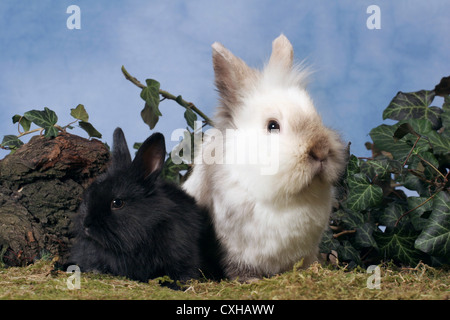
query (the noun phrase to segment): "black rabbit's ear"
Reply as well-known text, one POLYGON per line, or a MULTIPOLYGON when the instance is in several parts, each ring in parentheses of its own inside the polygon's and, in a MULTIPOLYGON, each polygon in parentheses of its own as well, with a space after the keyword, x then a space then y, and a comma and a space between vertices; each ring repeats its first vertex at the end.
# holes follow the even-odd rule
POLYGON ((117 168, 128 167, 131 163, 131 156, 127 144, 124 134, 121 128, 116 128, 113 135, 113 140, 112 163, 112 168, 117 169, 117 168))
POLYGON ((165 141, 164 136, 160 133, 154 133, 143 143, 139 149, 133 162, 133 166, 143 174, 143 178, 146 178, 152 174, 154 174, 154 176, 158 176, 162 170, 164 163, 166 155, 165 141))

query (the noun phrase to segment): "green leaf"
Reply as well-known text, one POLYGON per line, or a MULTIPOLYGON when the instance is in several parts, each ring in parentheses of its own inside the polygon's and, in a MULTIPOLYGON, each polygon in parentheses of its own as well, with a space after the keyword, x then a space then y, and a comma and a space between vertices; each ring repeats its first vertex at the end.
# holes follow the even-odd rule
POLYGON ((353 247, 349 241, 346 240, 342 242, 342 245, 337 248, 338 258, 341 261, 353 261, 357 263, 358 265, 360 262, 360 256, 358 251, 353 247))
POLYGON ((450 138, 444 136, 434 131, 431 131, 428 135, 429 140, 433 147, 433 152, 437 154, 446 154, 450 153, 450 138))
POLYGON ((133 144, 133 149, 140 150, 138 149, 142 146, 143 142, 137 143, 139 142, 137 142, 133 144))
POLYGON ((383 120, 388 119, 398 120, 417 119, 427 119, 431 121, 434 128, 438 129, 440 121, 440 114, 442 109, 435 107, 429 107, 435 96, 435 91, 422 90, 421 91, 408 93, 399 92, 393 99, 383 113, 383 120))
POLYGON ((159 119, 162 115, 159 109, 160 98, 159 95, 160 84, 158 81, 150 79, 146 79, 147 86, 141 92, 140 96, 145 102, 144 108, 141 112, 141 116, 144 122, 149 126, 151 130, 155 127, 159 119))
POLYGON ((58 120, 57 116, 55 112, 45 107, 43 111, 35 110, 28 111, 24 115, 28 120, 34 123, 38 126, 44 129, 44 135, 47 137, 56 137, 58 134, 58 130, 55 126, 58 120))
POLYGON ((432 210, 433 201, 425 202, 430 198, 424 197, 408 197, 407 202, 408 206, 408 210, 413 210, 408 215, 414 228, 419 231, 423 229, 426 224, 428 220, 421 217, 424 213, 432 210))
POLYGON ((425 197, 429 197, 430 195, 430 191, 427 185, 418 177, 412 174, 402 174, 397 180, 406 188, 410 190, 413 190, 418 192, 420 196, 425 197))
POLYGON ((329 228, 327 228, 323 234, 321 241, 319 245, 319 249, 321 253, 329 253, 333 250, 337 250, 337 249, 340 245, 339 241, 333 237, 333 231, 329 228))
POLYGON ((379 158, 381 159, 367 160, 366 162, 362 162, 361 167, 361 172, 365 173, 366 175, 372 179, 376 177, 379 179, 385 178, 389 178, 390 176, 391 169, 391 165, 388 159, 386 158, 379 158))
POLYGON ((100 138, 102 137, 102 134, 97 131, 89 122, 80 121, 79 124, 80 127, 88 133, 89 137, 93 137, 100 138))
POLYGON ((193 109, 187 108, 184 114, 184 118, 185 118, 188 125, 190 127, 193 129, 194 129, 194 123, 197 119, 197 115, 191 110, 193 109))
POLYGON ((11 150, 14 150, 18 148, 22 145, 24 144, 17 136, 13 135, 5 135, 3 138, 1 145, 2 147, 7 148, 11 150))
POLYGON ((375 224, 371 223, 367 222, 369 223, 365 223, 357 228, 356 227, 355 240, 355 244, 359 245, 361 247, 372 247, 377 248, 377 244, 375 240, 372 235, 375 230, 375 224))
MULTIPOLYGON (((410 119, 405 122, 400 122, 399 128, 402 127, 408 126, 411 131, 406 133, 402 141, 403 141, 412 148, 414 146, 413 153, 423 152, 431 149, 431 145, 428 136, 436 131, 432 127, 432 123, 427 119, 410 119), (410 133, 410 135, 407 134, 410 133)), ((394 132, 394 140, 396 139, 394 132)), ((398 133, 399 129, 395 132, 398 133)), ((402 131, 400 128, 400 132, 402 131)))
POLYGON ((157 110, 151 107, 146 103, 144 107, 141 112, 141 117, 144 122, 148 125, 151 130, 154 129, 154 128, 159 120, 160 115, 162 114, 157 110))
POLYGON ((420 136, 413 128, 410 123, 402 123, 395 131, 393 137, 395 141, 397 141, 402 138, 409 133, 410 133, 418 137, 420 136))
POLYGON ((383 194, 381 187, 371 184, 369 180, 365 175, 361 174, 356 174, 348 178, 349 190, 349 194, 346 202, 349 209, 356 211, 364 210, 370 207, 377 206, 381 202, 383 194))
POLYGON ((418 234, 412 231, 407 231, 400 229, 393 231, 389 232, 387 231, 383 233, 379 232, 374 233, 375 240, 377 241, 378 247, 382 255, 384 260, 388 260, 392 259, 395 261, 414 266, 420 261, 421 255, 420 251, 414 248, 414 242, 418 234))
POLYGON ((44 136, 48 138, 55 137, 59 134, 59 130, 55 127, 53 126, 51 127, 45 128, 44 132, 44 136))
POLYGON ((171 181, 175 183, 180 184, 181 180, 180 179, 180 171, 186 170, 190 169, 188 165, 183 163, 179 164, 175 164, 172 159, 170 153, 169 156, 165 162, 161 175, 165 180, 171 181))
POLYGON ((357 173, 360 173, 360 161, 356 156, 352 154, 349 159, 347 166, 347 175, 350 176, 357 173))
POLYGON ((415 144, 415 152, 431 150, 431 146, 429 141, 428 136, 437 133, 432 129, 430 120, 425 119, 411 119, 405 122, 400 122, 394 125, 381 125, 371 130, 370 135, 376 147, 381 150, 391 153, 395 160, 404 160, 407 156, 415 144), (417 141, 419 135, 421 137, 418 142, 417 141))
POLYGON ((76 119, 86 122, 88 122, 89 118, 89 116, 84 107, 84 105, 80 104, 75 108, 74 109, 70 109, 71 111, 70 115, 76 119))
MULTIPOLYGON (((388 232, 394 230, 395 226, 396 223, 402 214, 407 211, 404 207, 399 204, 395 203, 390 203, 387 208, 383 211, 379 218, 379 222, 381 226, 382 225, 386 226, 388 232)), ((399 223, 399 227, 403 226, 407 222, 408 218, 404 217, 399 223)))
POLYGON ((415 133, 414 135, 417 137, 421 135, 425 135, 426 136, 429 132, 434 130, 431 122, 427 119, 409 119, 405 122, 412 126, 413 130, 415 133))
POLYGON ((450 112, 450 96, 448 95, 444 97, 444 103, 442 107, 445 113, 446 112, 450 112))
POLYGON ((30 130, 31 123, 32 122, 23 116, 18 115, 14 115, 12 118, 13 124, 19 122, 22 127, 23 128, 25 132, 30 130))
POLYGON ((444 111, 441 116, 442 124, 442 125, 444 129, 442 133, 442 136, 448 139, 450 139, 450 108, 449 106, 449 110, 444 111))
POLYGON ((439 168, 439 163, 433 153, 429 152, 414 152, 412 157, 408 164, 408 169, 413 169, 417 173, 421 173, 425 178, 430 179, 435 179, 437 174, 436 170, 434 168, 439 168))
POLYGON ((417 208, 412 212, 416 212, 420 215, 421 215, 426 212, 432 210, 433 202, 429 201, 425 203, 426 200, 430 198, 427 197, 408 197, 407 202, 409 211, 415 208, 417 208), (417 206, 422 205, 419 207, 417 206))
POLYGON ((437 194, 433 200, 433 209, 427 223, 424 227, 422 232, 415 242, 415 248, 434 256, 450 256, 450 197, 446 191, 442 191, 437 194))
POLYGON ((346 229, 355 229, 361 225, 365 222, 365 218, 364 214, 358 211, 344 210, 341 209, 336 212, 336 217, 340 219, 346 229))
POLYGON ((370 131, 370 135, 376 147, 380 150, 386 151, 392 154, 393 158, 397 160, 406 158, 406 157, 411 149, 413 144, 408 144, 405 137, 395 142, 393 137, 397 127, 396 125, 387 125, 383 124, 375 128, 370 131))

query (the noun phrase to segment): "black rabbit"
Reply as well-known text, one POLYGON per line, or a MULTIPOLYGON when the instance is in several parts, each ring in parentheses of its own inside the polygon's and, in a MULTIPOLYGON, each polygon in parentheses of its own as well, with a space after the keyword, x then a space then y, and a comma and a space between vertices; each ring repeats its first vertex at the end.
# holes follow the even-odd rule
POLYGON ((113 142, 112 161, 108 170, 87 188, 74 225, 76 239, 71 251, 70 264, 76 264, 84 271, 94 271, 123 276, 144 282, 157 277, 167 275, 173 280, 183 281, 201 276, 206 273, 220 277, 221 271, 211 271, 218 256, 215 238, 207 213, 197 207, 194 199, 188 195, 176 185, 157 179, 161 172, 166 154, 164 136, 159 133, 152 134, 142 145, 132 161, 123 132, 118 128, 114 131, 113 142), (206 255, 211 255, 210 261, 206 255))

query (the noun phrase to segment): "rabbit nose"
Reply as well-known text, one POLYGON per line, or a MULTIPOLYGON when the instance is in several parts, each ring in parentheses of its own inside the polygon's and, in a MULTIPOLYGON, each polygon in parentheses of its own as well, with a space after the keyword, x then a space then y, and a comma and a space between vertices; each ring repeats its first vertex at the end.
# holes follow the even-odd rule
POLYGON ((309 155, 313 160, 318 162, 322 165, 327 159, 329 155, 329 143, 327 137, 320 134, 319 134, 314 137, 313 138, 312 142, 309 146, 309 155))
POLYGON ((327 160, 328 154, 328 148, 326 148, 312 147, 309 152, 309 156, 314 160, 318 162, 322 163, 327 160))

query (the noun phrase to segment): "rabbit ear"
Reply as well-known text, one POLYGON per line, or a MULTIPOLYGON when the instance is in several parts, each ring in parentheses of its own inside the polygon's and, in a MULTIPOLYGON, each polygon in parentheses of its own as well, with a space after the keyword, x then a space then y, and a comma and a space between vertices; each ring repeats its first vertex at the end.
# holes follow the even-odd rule
POLYGON ((139 176, 145 179, 151 175, 158 176, 162 170, 164 163, 166 155, 165 141, 164 136, 160 133, 155 133, 145 140, 145 141, 141 146, 138 151, 132 165, 138 172, 139 176))
POLYGON ((287 37, 282 34, 272 42, 272 53, 268 65, 270 67, 276 66, 280 67, 284 69, 291 69, 293 65, 293 57, 294 55, 293 48, 287 37))
POLYGON ((212 45, 213 53, 213 65, 215 73, 215 80, 216 86, 225 105, 231 107, 237 103, 239 99, 239 92, 243 87, 245 82, 254 72, 246 63, 234 55, 220 43, 216 42, 212 45))
POLYGON ((113 136, 113 140, 112 163, 112 168, 115 169, 122 167, 128 167, 131 163, 131 156, 127 144, 124 134, 121 128, 117 127, 115 130, 113 136))

